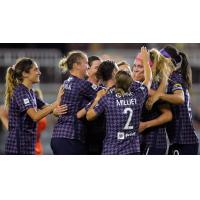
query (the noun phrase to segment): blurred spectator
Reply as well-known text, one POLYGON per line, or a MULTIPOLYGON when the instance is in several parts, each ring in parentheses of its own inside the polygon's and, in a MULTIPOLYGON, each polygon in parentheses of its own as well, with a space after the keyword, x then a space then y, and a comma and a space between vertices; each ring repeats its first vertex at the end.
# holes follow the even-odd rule
MULTIPOLYGON (((44 130, 45 132, 45 130, 47 126, 47 121, 45 116, 44 118, 40 120, 37 124, 37 130, 36 132, 37 136, 36 137, 35 152, 36 155, 40 155, 43 154, 43 149, 42 144, 40 138, 41 138, 41 134, 44 130)), ((42 91, 38 88, 36 89, 34 89, 35 95, 38 97, 43 100, 43 96, 42 91)))

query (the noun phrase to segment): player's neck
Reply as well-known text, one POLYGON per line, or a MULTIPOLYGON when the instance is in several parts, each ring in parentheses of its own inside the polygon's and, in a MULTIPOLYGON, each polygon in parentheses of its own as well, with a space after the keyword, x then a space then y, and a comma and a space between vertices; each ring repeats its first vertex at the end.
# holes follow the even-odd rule
POLYGON ((28 89, 32 89, 32 84, 33 86, 32 82, 29 82, 31 81, 24 79, 26 80, 23 80, 22 84, 28 88, 28 89))
POLYGON ((113 87, 115 84, 113 80, 109 80, 105 82, 106 87, 109 88, 113 87))
POLYGON ((94 77, 91 76, 90 78, 89 76, 87 80, 93 84, 98 85, 98 80, 94 77))
POLYGON ((70 71, 70 74, 81 79, 84 79, 84 76, 83 75, 78 72, 80 71, 72 71, 74 70, 70 71))

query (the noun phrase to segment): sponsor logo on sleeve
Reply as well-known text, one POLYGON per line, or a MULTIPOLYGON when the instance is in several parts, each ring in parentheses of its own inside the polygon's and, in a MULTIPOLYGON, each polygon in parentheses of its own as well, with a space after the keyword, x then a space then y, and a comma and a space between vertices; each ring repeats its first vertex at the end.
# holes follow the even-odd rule
POLYGON ((92 84, 92 88, 95 90, 97 90, 98 86, 94 84, 92 84))
POLYGON ((25 105, 30 104, 30 102, 28 98, 24 98, 26 99, 23 99, 25 105))

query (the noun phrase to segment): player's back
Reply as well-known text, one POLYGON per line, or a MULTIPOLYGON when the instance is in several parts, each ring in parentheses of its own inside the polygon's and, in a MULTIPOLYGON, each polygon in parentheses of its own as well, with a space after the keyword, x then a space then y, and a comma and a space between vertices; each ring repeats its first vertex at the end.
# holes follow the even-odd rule
POLYGON ((130 154, 139 152, 139 139, 138 130, 140 121, 140 117, 143 104, 137 97, 134 93, 130 92, 123 94, 125 95, 120 95, 116 93, 115 89, 111 90, 113 91, 109 91, 109 94, 105 96, 106 106, 105 112, 106 118, 106 136, 104 142, 103 154, 130 154))

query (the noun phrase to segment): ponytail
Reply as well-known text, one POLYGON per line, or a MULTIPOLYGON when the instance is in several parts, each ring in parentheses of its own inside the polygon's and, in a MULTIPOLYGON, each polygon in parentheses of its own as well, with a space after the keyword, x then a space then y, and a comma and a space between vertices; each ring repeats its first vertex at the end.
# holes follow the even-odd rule
POLYGON ((74 63, 79 63, 81 59, 87 58, 87 56, 84 52, 80 51, 70 51, 67 56, 67 57, 62 58, 59 63, 59 68, 64 72, 72 70, 73 68, 74 63))
POLYGON ((35 63, 35 61, 29 58, 23 57, 24 58, 19 58, 16 62, 16 64, 11 67, 8 68, 6 74, 6 83, 5 100, 5 105, 7 109, 9 108, 10 104, 11 97, 16 86, 23 81, 23 72, 29 73, 30 69, 32 68, 35 63))
POLYGON ((189 88, 187 89, 191 89, 192 85, 192 73, 191 68, 188 62, 187 56, 182 52, 179 52, 180 57, 181 55, 182 60, 181 64, 180 71, 184 80, 185 80, 186 84, 186 86, 189 88))
POLYGON ((116 75, 115 74, 116 86, 116 93, 122 96, 127 92, 128 92, 131 85, 133 81, 132 77, 131 76, 128 72, 124 71, 118 71, 116 75))
POLYGON ((115 90, 117 95, 118 93, 121 97, 122 96, 126 93, 125 92, 122 88, 116 88, 115 90))
POLYGON ((6 84, 5 88, 6 86, 5 95, 5 105, 7 109, 9 108, 10 104, 11 97, 13 93, 15 87, 17 86, 18 82, 16 78, 15 77, 15 71, 14 67, 10 67, 7 69, 6 76, 6 84))
POLYGON ((61 72, 66 72, 68 69, 67 62, 67 58, 65 57, 66 58, 62 58, 59 62, 59 68, 63 71, 61 72))

